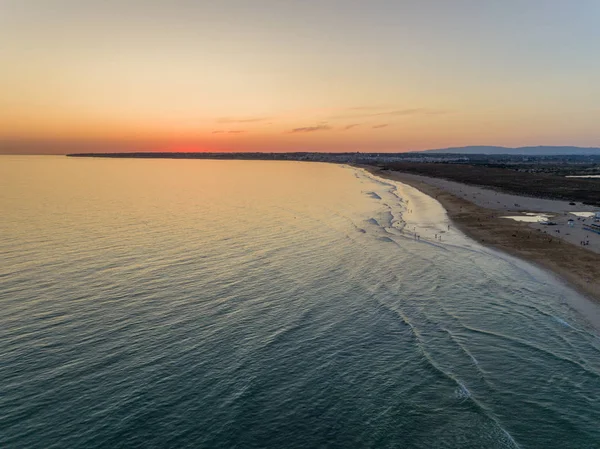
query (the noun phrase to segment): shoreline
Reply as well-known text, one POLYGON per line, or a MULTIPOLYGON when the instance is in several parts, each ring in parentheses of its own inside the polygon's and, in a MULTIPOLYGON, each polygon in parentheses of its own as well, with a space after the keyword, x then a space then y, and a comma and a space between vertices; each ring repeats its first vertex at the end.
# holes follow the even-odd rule
POLYGON ((525 223, 500 218, 507 212, 482 207, 468 200, 455 195, 439 186, 430 184, 421 179, 416 179, 405 173, 389 170, 382 170, 378 167, 361 165, 360 167, 376 176, 406 184, 439 201, 446 211, 449 218, 460 231, 473 240, 485 246, 513 256, 547 270, 596 304, 600 306, 600 254, 582 248, 550 235, 531 228, 525 223))

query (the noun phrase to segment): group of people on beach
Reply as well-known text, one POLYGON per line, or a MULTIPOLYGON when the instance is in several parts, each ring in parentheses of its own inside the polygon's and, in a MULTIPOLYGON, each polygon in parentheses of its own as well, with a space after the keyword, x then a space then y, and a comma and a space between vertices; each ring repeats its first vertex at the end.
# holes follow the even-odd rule
MULTIPOLYGON (((416 226, 414 226, 413 229, 414 234, 413 235, 415 240, 420 240, 420 236, 416 231, 416 226)), ((434 236, 435 240, 442 241, 442 235, 440 234, 434 234, 434 236)), ((450 229, 450 225, 447 225, 448 229, 449 231, 450 229)), ((444 232, 446 231, 441 231, 444 232)))
MULTIPOLYGON (((413 235, 415 240, 420 240, 420 236, 416 231, 416 227, 417 226, 413 227, 414 234, 413 235)), ((435 234, 434 236, 435 240, 442 241, 442 235, 440 234, 435 234)), ((446 225, 448 226, 448 230, 450 230, 450 225, 446 225)), ((442 232, 444 232, 443 230, 442 232)))

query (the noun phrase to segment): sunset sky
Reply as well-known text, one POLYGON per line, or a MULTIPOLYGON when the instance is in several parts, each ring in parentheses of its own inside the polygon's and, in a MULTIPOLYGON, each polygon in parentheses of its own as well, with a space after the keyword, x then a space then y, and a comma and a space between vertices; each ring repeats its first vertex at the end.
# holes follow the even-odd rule
POLYGON ((303 0, 119 0, 0 0, 0 152, 62 153, 74 151, 402 151, 465 145, 563 145, 600 146, 600 0, 303 0))

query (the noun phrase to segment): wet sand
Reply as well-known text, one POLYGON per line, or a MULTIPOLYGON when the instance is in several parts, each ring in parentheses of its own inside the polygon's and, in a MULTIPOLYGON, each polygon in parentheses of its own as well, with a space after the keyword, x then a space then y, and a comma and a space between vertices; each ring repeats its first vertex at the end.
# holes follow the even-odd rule
POLYGON ((585 247, 571 243, 575 230, 566 224, 567 218, 574 218, 575 223, 579 223, 576 216, 571 216, 570 211, 584 211, 594 209, 580 204, 571 207, 568 202, 516 196, 436 178, 432 178, 365 166, 368 171, 375 175, 410 185, 438 200, 446 210, 450 219, 463 233, 480 243, 505 252, 533 263, 552 272, 588 297, 600 304, 600 251, 600 235, 589 233, 590 245, 585 247), (531 212, 548 212, 554 214, 565 222, 561 225, 566 231, 560 233, 562 238, 558 238, 559 233, 554 232, 560 227, 519 222, 501 217, 509 215, 519 215, 526 211, 531 212))

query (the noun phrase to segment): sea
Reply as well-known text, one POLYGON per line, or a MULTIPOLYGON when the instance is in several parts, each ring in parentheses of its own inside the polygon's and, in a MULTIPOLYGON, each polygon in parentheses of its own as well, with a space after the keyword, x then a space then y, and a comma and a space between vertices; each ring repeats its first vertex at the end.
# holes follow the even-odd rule
POLYGON ((378 178, 357 167, 304 162, 70 158, 62 156, 0 156, 0 448, 510 448, 600 448, 600 334, 577 305, 586 300, 551 275, 531 265, 479 245, 456 230, 437 201, 405 185, 378 178))

